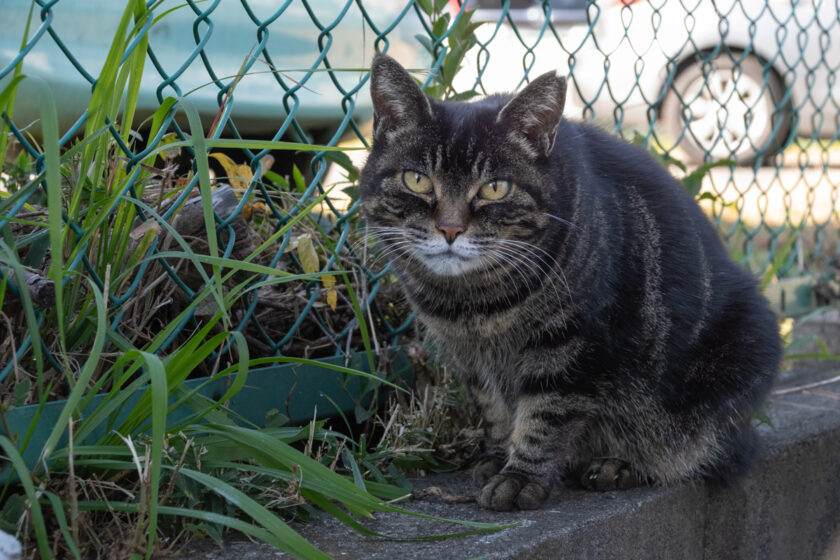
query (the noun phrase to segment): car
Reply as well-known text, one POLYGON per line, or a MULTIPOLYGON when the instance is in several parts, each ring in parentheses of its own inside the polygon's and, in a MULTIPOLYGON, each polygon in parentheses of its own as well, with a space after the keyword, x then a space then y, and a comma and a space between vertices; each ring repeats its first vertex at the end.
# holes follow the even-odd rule
MULTIPOLYGON (((359 30, 373 25, 386 30, 396 21, 401 21, 387 36, 388 53, 408 67, 429 66, 415 35, 424 31, 420 19, 408 3, 385 0, 366 0, 364 15, 357 5, 341 0, 322 0, 306 5, 300 2, 277 3, 263 0, 248 3, 249 14, 241 2, 183 4, 178 2, 163 3, 154 14, 162 17, 149 30, 149 47, 155 58, 147 57, 139 93, 137 113, 141 120, 155 111, 166 96, 184 96, 195 104, 206 129, 214 119, 224 95, 221 88, 229 84, 264 36, 260 26, 265 21, 267 58, 262 52, 257 52, 244 78, 236 85, 231 115, 240 133, 256 137, 273 136, 291 113, 305 130, 335 129, 350 111, 361 119, 369 118, 372 112, 369 95, 361 82, 376 48, 384 46, 370 29, 366 35, 359 30), (327 66, 338 70, 332 73, 324 72, 327 66)), ((35 44, 24 56, 22 73, 33 79, 21 81, 14 108, 14 120, 19 127, 38 122, 39 112, 34 88, 49 87, 58 101, 59 128, 66 132, 88 107, 93 81, 101 70, 126 4, 109 0, 60 0, 43 11, 51 30, 64 46, 64 51, 49 33, 40 34, 40 9, 35 10, 28 38, 35 44)), ((11 66, 18 54, 32 1, 28 0, 3 0, 0 10, 0 71, 0 90, 11 81, 11 66)))
MULTIPOLYGON (((692 161, 732 159, 745 164, 769 157, 797 136, 836 138, 840 113, 840 88, 832 88, 840 65, 840 8, 836 2, 791 2, 787 0, 724 0, 688 3, 672 0, 512 0, 506 13, 498 0, 468 0, 467 7, 478 10, 473 19, 488 22, 478 30, 480 45, 468 54, 473 76, 481 75, 510 91, 521 84, 511 66, 528 70, 529 78, 554 68, 569 75, 571 110, 584 118, 652 133, 662 149, 679 152, 692 161)), ((469 75, 458 85, 469 88, 469 75)))

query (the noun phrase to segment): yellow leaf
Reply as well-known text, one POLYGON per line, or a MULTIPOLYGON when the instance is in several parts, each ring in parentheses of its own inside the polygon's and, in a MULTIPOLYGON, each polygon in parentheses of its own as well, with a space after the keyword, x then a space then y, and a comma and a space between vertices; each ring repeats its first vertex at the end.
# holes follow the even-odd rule
POLYGON ((326 295, 326 302, 334 312, 337 305, 337 293, 334 287, 336 284, 336 280, 334 276, 322 276, 322 282, 325 288, 327 288, 326 295))
POLYGON ((267 206, 261 202, 256 202, 252 203, 248 203, 243 206, 243 215, 246 220, 250 220, 256 214, 260 214, 267 215, 269 211, 267 206))
POLYGON ((231 185, 236 189, 245 190, 253 177, 253 173, 250 167, 246 165, 239 165, 237 167, 235 175, 230 177, 231 185))
POLYGON ((319 260, 310 236, 307 233, 298 237, 297 250, 297 254, 302 266, 304 273, 316 273, 319 269, 319 260))
MULTIPOLYGON (((179 139, 175 133, 169 133, 164 135, 159 144, 160 148, 168 145, 179 140, 179 139)), ((168 149, 164 149, 160 155, 165 159, 172 159, 176 157, 180 154, 180 148, 172 148, 168 149)))
POLYGON ((779 323, 780 334, 784 340, 788 340, 792 332, 794 325, 794 320, 791 318, 786 318, 779 323))
POLYGON ((229 182, 238 196, 241 197, 241 193, 236 191, 245 189, 250 181, 253 177, 253 173, 249 166, 236 164, 230 157, 223 153, 215 152, 208 155, 218 161, 224 169, 229 182))
POLYGON ((237 169, 237 165, 230 157, 223 153, 214 152, 209 154, 209 156, 217 160, 221 164, 225 171, 228 176, 235 176, 237 169))

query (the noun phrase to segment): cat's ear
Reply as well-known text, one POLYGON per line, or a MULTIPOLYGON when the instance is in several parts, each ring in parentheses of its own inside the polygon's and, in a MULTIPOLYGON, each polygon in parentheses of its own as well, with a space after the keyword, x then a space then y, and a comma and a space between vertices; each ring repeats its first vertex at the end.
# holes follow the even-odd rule
POLYGON ((371 95, 374 112, 374 138, 379 138, 384 134, 407 128, 417 128, 432 117, 432 109, 429 100, 405 69, 398 63, 387 55, 377 54, 373 61, 371 69, 371 95))
POLYGON ((561 120, 565 101, 566 87, 565 79, 549 71, 535 79, 501 109, 497 121, 505 124, 508 130, 508 135, 534 157, 548 156, 552 150, 558 126, 561 120))

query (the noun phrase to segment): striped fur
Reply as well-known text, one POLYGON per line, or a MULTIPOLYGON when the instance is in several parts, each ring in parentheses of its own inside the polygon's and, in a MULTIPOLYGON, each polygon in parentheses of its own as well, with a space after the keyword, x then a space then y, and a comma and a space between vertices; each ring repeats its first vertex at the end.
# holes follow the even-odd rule
POLYGON ((754 447, 751 418, 766 396, 778 367, 781 350, 775 319, 751 276, 731 261, 711 225, 682 187, 645 152, 592 127, 560 119, 566 84, 552 73, 541 77, 515 97, 498 95, 469 103, 441 103, 426 99, 404 71, 388 57, 378 56, 373 65, 372 84, 377 122, 372 150, 362 174, 362 208, 370 231, 379 238, 413 306, 443 355, 463 376, 485 418, 488 457, 475 470, 480 505, 491 509, 536 508, 546 497, 559 473, 568 481, 599 489, 623 488, 643 481, 668 484, 701 476, 727 478, 744 470, 754 447), (514 185, 504 198, 495 202, 478 197, 482 183, 504 179, 514 185), (424 195, 410 191, 401 179, 406 169, 430 177, 434 188, 424 195), (442 224, 461 230, 450 244, 441 230, 442 224))

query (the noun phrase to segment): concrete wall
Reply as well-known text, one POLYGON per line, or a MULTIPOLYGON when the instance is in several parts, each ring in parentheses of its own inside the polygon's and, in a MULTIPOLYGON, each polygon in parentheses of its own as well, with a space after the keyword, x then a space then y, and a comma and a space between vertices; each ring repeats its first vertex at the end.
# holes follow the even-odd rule
MULTIPOLYGON (((397 541, 360 536, 329 517, 300 528, 302 534, 333 558, 394 560, 398 558, 443 559, 455 558, 518 559, 683 559, 840 560, 840 382, 774 397, 768 413, 774 425, 759 428, 766 448, 763 459, 753 473, 732 488, 714 489, 700 483, 667 489, 645 488, 607 494, 561 489, 554 492, 543 510, 524 512, 496 513, 482 510, 473 503, 448 505, 435 498, 409 503, 406 507, 418 512, 445 517, 500 523, 521 522, 519 526, 495 533, 438 541, 397 541)), ((420 536, 464 530, 460 526, 395 515, 380 515, 365 524, 375 531, 398 537, 420 536)), ((211 545, 192 546, 181 559, 278 558, 278 553, 266 545, 229 541, 223 550, 211 545)), ((474 494, 468 473, 455 473, 417 481, 417 488, 434 485, 453 495, 474 494)), ((781 383, 788 387, 835 376, 840 372, 813 371, 784 376, 781 383)))

